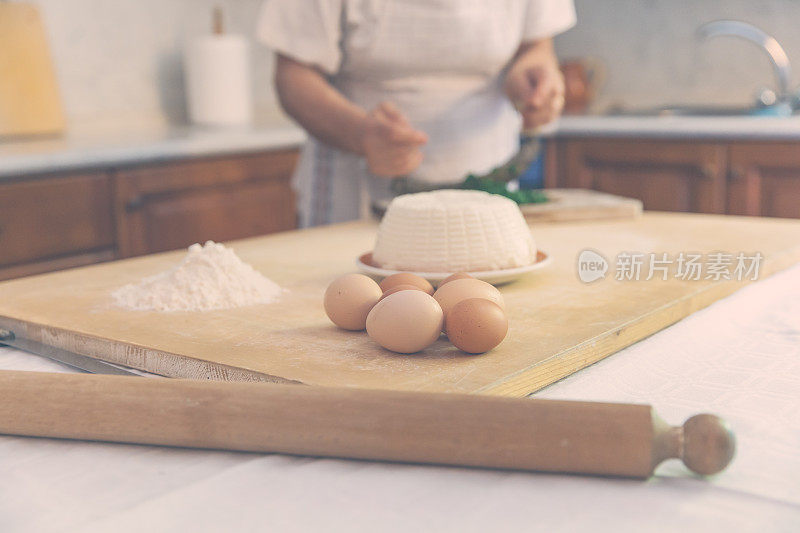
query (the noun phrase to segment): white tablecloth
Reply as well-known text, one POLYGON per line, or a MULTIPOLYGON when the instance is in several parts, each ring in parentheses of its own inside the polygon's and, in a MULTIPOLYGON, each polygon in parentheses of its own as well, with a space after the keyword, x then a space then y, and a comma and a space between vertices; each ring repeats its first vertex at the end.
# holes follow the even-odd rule
MULTIPOLYGON (((694 478, 676 461, 665 463, 650 482, 641 481, 319 459, 9 437, 0 437, 0 532, 31 531, 468 531, 726 531, 800 531, 800 270, 800 265, 756 284, 611 357, 538 393, 536 397, 652 403, 666 420, 676 425, 695 412, 714 412, 730 420, 738 436, 739 452, 730 468, 710 481, 694 478)), ((70 371, 55 363, 8 348, 0 350, 0 369, 70 371)))

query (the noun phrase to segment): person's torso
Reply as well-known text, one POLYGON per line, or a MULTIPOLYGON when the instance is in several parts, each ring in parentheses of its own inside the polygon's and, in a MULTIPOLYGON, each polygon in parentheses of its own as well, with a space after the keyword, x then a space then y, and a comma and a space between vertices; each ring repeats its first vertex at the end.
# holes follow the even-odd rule
POLYGON ((332 81, 353 102, 368 109, 387 99, 400 107, 414 126, 426 132, 429 138, 423 163, 413 176, 427 181, 450 182, 461 180, 467 172, 484 172, 501 163, 516 150, 520 119, 502 93, 502 71, 519 47, 526 6, 525 0, 344 0, 343 16, 342 65, 332 81))

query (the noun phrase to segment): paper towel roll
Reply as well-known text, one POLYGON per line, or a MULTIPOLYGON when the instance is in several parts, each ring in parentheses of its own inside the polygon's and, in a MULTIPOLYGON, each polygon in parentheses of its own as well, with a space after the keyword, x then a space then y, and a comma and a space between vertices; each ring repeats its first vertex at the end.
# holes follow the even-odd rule
POLYGON ((250 125, 252 119, 252 94, 249 43, 243 36, 233 34, 206 35, 196 39, 187 46, 185 57, 185 80, 187 91, 190 122, 205 125, 228 126, 250 125))

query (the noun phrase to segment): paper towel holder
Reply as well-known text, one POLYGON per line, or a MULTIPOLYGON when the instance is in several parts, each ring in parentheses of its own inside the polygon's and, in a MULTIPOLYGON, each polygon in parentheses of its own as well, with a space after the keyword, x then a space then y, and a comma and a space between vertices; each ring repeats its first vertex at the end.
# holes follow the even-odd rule
POLYGON ((215 5, 212 11, 212 33, 215 35, 220 35, 225 34, 223 10, 219 5, 215 5))
POLYGON ((188 114, 191 124, 219 128, 233 128, 250 127, 253 120, 253 97, 249 42, 244 35, 225 32, 223 12, 219 6, 213 8, 211 15, 211 32, 193 38, 186 47, 184 59, 184 69, 188 114))

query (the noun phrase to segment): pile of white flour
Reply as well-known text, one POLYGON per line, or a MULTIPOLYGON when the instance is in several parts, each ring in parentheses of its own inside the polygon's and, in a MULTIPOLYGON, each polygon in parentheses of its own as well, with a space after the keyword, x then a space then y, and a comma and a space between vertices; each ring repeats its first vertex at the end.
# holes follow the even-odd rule
POLYGON ((208 241, 205 245, 195 244, 189 247, 187 254, 179 264, 169 270, 144 279, 138 283, 123 286, 112 294, 116 305, 129 310, 150 311, 202 311, 231 308, 268 303, 276 300, 283 291, 279 286, 242 261, 232 250, 219 243, 208 241))

